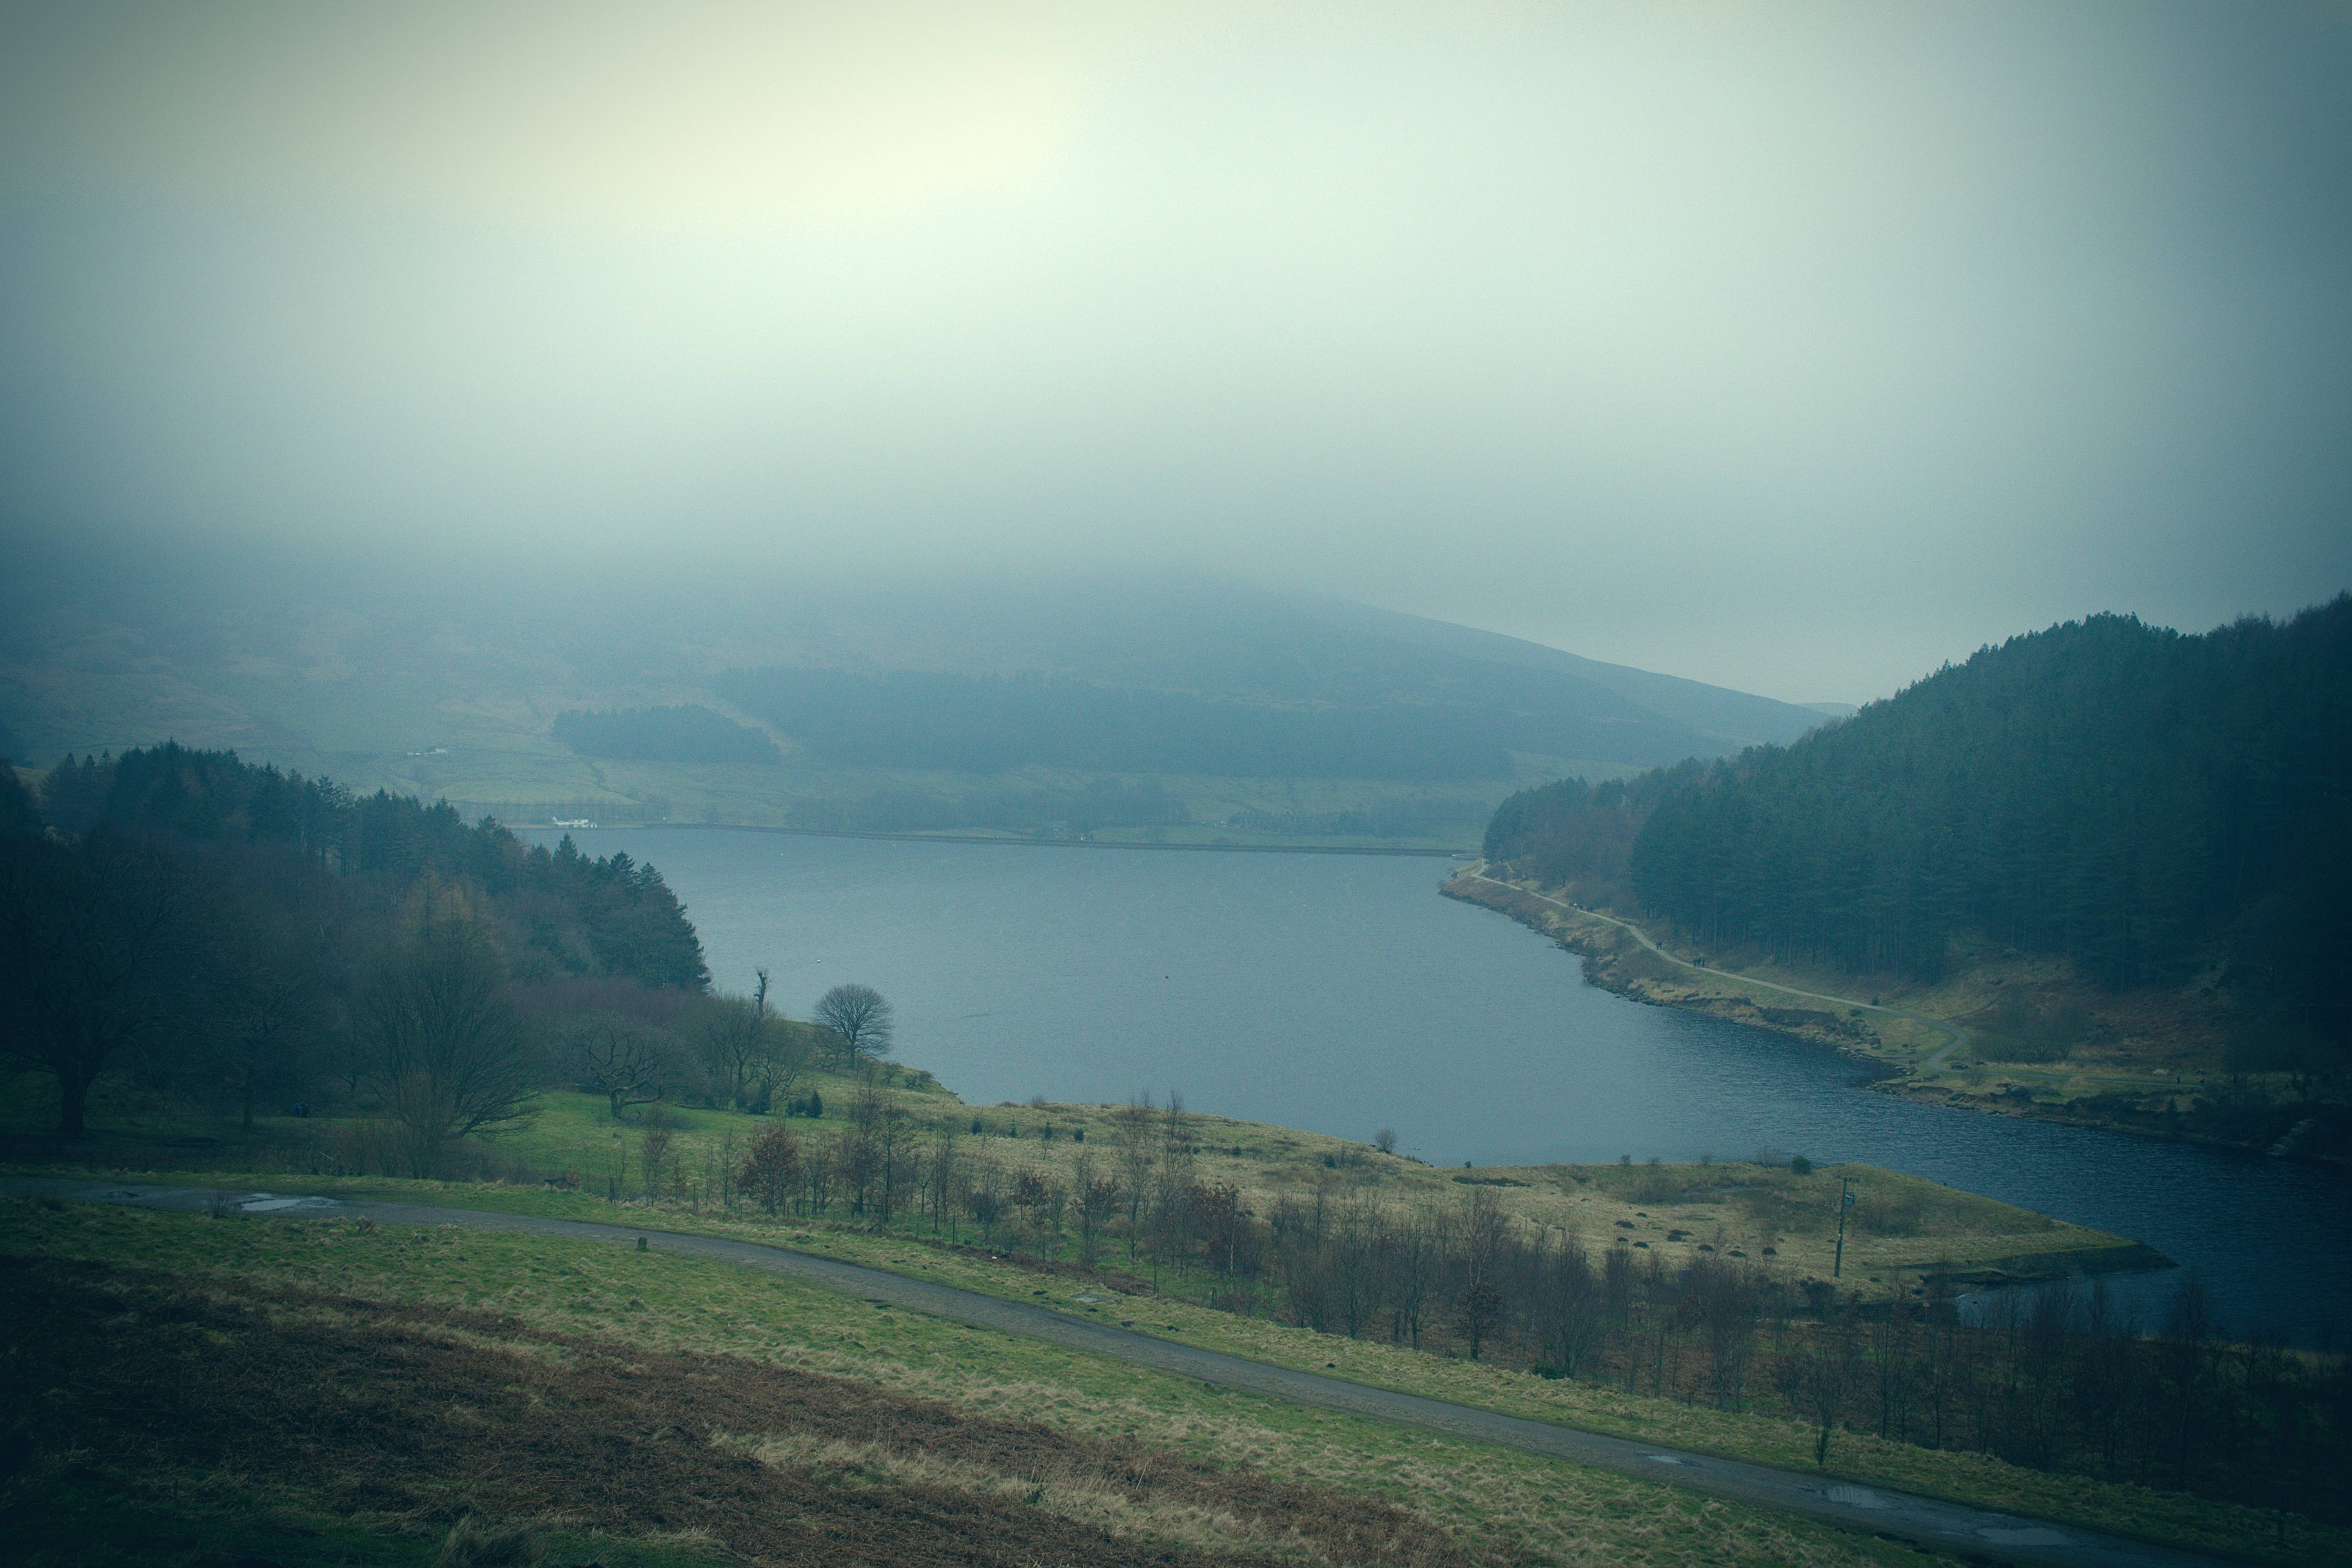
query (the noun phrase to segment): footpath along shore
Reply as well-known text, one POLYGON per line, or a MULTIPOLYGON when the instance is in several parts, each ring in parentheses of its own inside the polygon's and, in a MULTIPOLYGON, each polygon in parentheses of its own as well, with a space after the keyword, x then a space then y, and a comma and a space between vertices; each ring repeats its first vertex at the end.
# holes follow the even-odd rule
POLYGON ((1799 999, 1830 1004, 1850 1011, 1901 1019, 1919 1024, 1945 1035, 1945 1042, 1915 1067, 1921 1075, 1939 1071, 1954 1052, 1965 1045, 1971 1034, 1963 1026, 1876 1002, 1805 990, 1705 964, 1670 952, 1633 922, 1572 904, 1486 875, 1482 862, 1464 869, 1442 890, 1451 896, 1517 916, 1513 905, 1523 901, 1547 907, 1570 920, 1592 920, 1630 933, 1643 950, 1679 968, 1799 999))

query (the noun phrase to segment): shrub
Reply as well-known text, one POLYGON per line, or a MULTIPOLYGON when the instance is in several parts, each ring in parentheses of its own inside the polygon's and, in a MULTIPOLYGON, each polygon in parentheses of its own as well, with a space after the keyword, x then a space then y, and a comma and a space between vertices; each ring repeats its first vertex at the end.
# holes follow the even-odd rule
POLYGON ((755 1142, 735 1178, 737 1188, 758 1202, 772 1216, 792 1194, 798 1178, 801 1159, 798 1146, 789 1131, 782 1126, 771 1126, 755 1142))

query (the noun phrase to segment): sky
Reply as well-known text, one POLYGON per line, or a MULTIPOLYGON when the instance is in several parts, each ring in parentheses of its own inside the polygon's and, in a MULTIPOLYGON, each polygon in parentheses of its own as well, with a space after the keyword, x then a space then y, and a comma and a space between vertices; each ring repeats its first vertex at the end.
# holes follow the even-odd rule
POLYGON ((1351 5, 899 5, 0 4, 0 524, 16 540, 164 537, 233 552, 357 547, 450 560, 724 563, 746 575, 1172 566, 1349 596, 1791 700, 1865 701, 2004 636, 2109 609, 2196 630, 2249 613, 2284 614, 2352 587, 2352 16, 2345 4, 1351 5))

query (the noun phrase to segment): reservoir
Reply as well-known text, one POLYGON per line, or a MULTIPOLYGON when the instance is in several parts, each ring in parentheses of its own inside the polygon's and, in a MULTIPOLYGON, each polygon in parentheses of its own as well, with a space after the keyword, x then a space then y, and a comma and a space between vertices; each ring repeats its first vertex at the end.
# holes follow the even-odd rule
MULTIPOLYGON (((1390 1126, 1402 1151, 1439 1165, 1748 1158, 1763 1150, 1891 1167, 2145 1242, 2200 1276, 2226 1321, 2240 1331, 2275 1331, 2306 1345, 2340 1342, 2352 1280, 2352 1180, 2332 1168, 1914 1103, 1859 1086, 1860 1067, 1822 1047, 1739 1025, 1631 1002, 1584 983, 1577 959, 1501 915, 1438 896, 1450 862, 1428 858, 1136 850, 829 838, 728 829, 649 828, 575 832, 583 850, 650 859, 688 908, 719 987, 745 992, 764 965, 782 1009, 802 1018, 830 984, 873 984, 896 1005, 899 1056, 977 1105, 1008 1100, 1118 1101, 1179 1089, 1191 1110, 1366 1140, 1390 1126)), ((2151 1326, 2176 1278, 2168 1270, 2116 1281, 2120 1294, 2151 1326)))

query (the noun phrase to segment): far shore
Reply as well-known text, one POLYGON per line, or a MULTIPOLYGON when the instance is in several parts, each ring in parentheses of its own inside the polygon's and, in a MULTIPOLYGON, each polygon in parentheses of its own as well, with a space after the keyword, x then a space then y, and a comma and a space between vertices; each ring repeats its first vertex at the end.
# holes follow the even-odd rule
POLYGON ((515 831, 574 833, 643 829, 745 831, 790 836, 925 843, 972 844, 1032 847, 1234 853, 1475 858, 1475 850, 1435 847, 1370 846, 1156 842, 1131 840, 1044 838, 1023 836, 844 830, 724 823, 646 822, 603 824, 585 828, 550 824, 505 823, 515 831))

